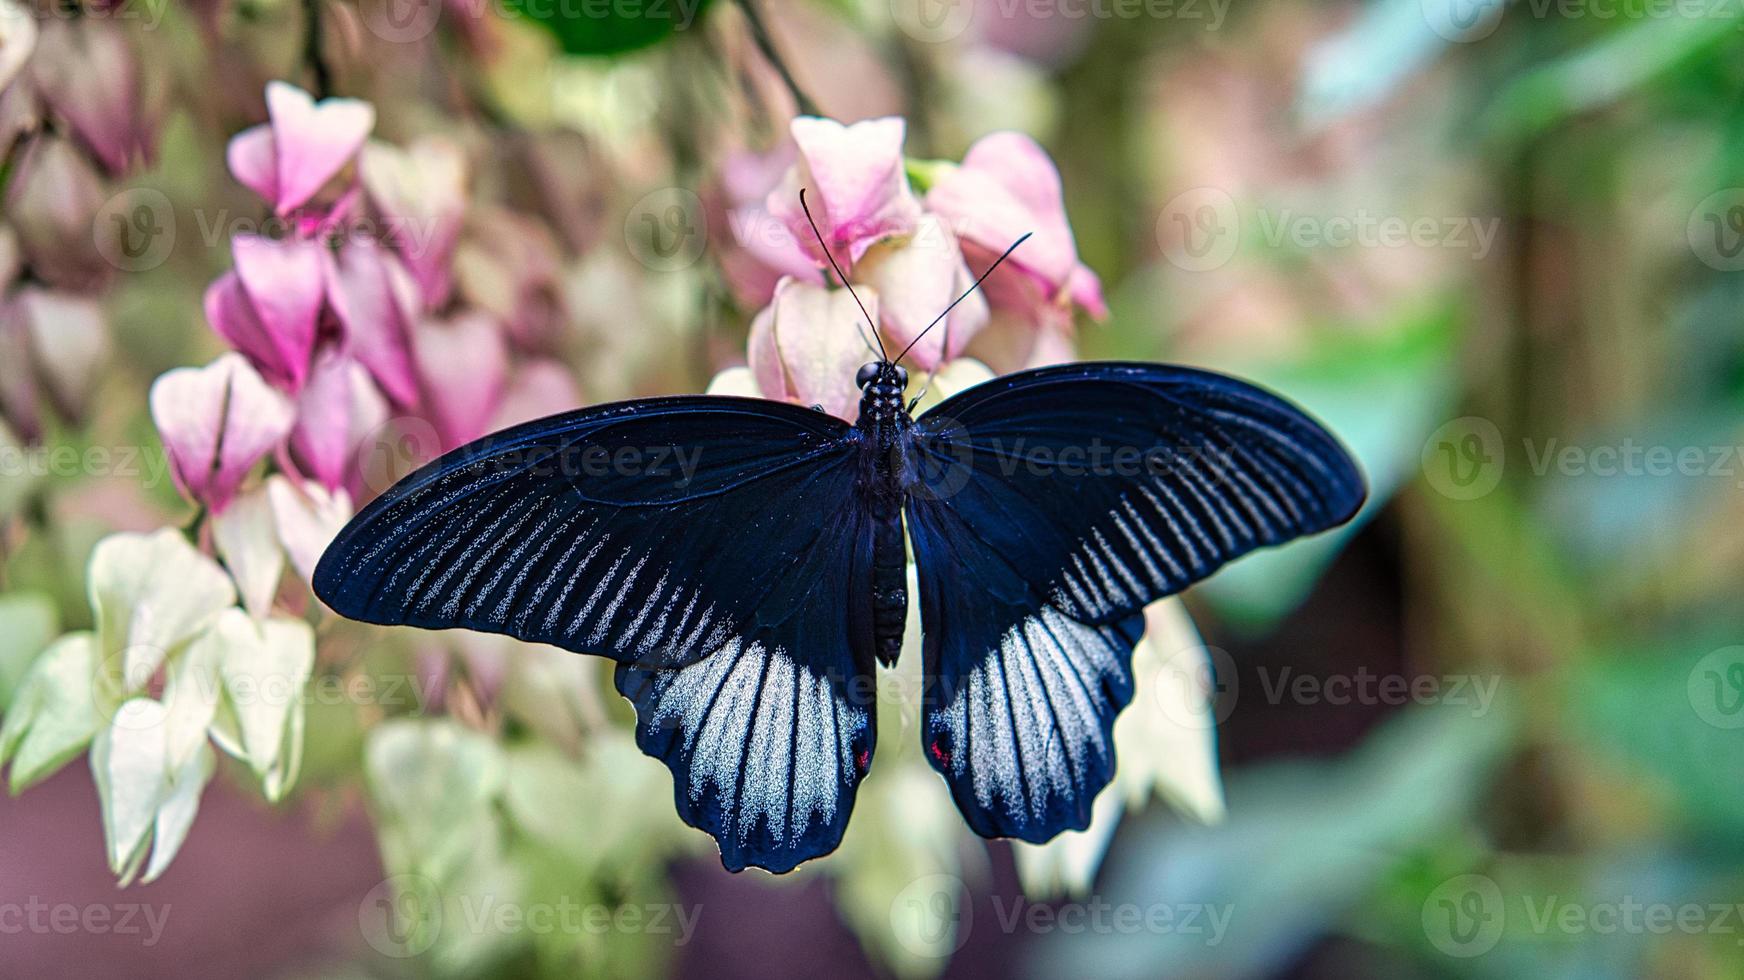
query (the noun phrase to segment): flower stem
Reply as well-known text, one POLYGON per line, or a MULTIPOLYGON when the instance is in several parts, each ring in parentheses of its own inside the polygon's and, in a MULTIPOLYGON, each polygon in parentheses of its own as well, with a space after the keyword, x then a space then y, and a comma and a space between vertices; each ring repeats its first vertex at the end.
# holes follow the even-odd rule
POLYGON ((794 99, 799 113, 803 115, 822 115, 815 102, 801 89, 785 62, 776 49, 758 9, 756 0, 738 0, 738 5, 743 13, 753 41, 767 61, 773 66, 794 99))
POLYGON ((321 6, 323 0, 303 0, 306 24, 304 39, 303 59, 312 74, 312 93, 317 100, 324 99, 332 95, 332 72, 322 53, 322 40, 323 36, 321 6))

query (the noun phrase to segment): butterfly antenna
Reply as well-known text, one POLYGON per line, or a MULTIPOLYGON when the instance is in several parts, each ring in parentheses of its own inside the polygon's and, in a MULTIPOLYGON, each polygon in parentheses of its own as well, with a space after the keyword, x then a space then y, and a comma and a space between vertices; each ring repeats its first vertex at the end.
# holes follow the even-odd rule
POLYGON ((1019 246, 1031 237, 1033 233, 1025 233, 1008 247, 975 281, 967 290, 953 301, 925 328, 906 346, 896 359, 896 364, 935 326, 939 324, 957 305, 977 290, 999 265, 1019 246))
MULTIPOLYGON (((875 350, 881 361, 890 361, 878 333, 876 325, 863 303, 854 290, 850 281, 832 255, 810 210, 805 197, 806 191, 802 188, 799 193, 799 197, 802 209, 813 231, 821 250, 839 279, 847 289, 859 307, 871 331, 871 337, 878 342, 875 350)), ((862 340, 867 342, 866 331, 862 329, 862 340)), ((873 349, 872 343, 867 341, 868 349, 873 349)))

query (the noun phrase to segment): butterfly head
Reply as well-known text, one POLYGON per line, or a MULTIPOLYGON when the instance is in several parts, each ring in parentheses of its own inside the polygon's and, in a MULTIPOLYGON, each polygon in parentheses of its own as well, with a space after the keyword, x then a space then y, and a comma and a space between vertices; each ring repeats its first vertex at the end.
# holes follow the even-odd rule
POLYGON ((908 383, 908 373, 905 367, 883 360, 865 363, 856 374, 856 385, 862 390, 861 405, 861 417, 868 420, 889 419, 900 414, 903 396, 908 383))
POLYGON ((894 388, 899 395, 908 385, 908 373, 904 367, 884 361, 873 361, 865 364, 858 370, 855 383, 858 388, 865 390, 870 386, 878 388, 894 388))

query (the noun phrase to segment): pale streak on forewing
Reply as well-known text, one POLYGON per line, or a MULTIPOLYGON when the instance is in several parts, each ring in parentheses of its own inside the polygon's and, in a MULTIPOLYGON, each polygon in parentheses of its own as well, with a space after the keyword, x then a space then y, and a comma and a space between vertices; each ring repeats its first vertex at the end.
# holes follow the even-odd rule
POLYGON ((468 606, 467 615, 475 618, 486 601, 511 571, 515 574, 509 586, 492 609, 492 620, 499 622, 505 622, 509 606, 531 568, 579 516, 579 512, 571 512, 565 515, 554 509, 548 509, 545 515, 529 534, 522 537, 468 606), (530 560, 523 561, 527 551, 537 543, 538 549, 530 560), (561 517, 563 522, 554 530, 550 526, 561 517))
MULTIPOLYGON (((478 536, 491 542, 476 558, 471 555, 478 543, 469 544, 456 564, 465 563, 468 567, 465 576, 448 591, 441 608, 441 616, 452 619, 459 613, 462 598, 478 575, 485 569, 493 556, 510 542, 518 537, 518 532, 537 511, 536 504, 540 502, 537 497, 527 496, 516 502, 478 536), (515 521, 501 534, 496 534, 496 528, 513 515, 515 521)), ((469 606, 476 605, 481 595, 475 594, 469 606)))
MULTIPOLYGON (((617 611, 626 600, 649 560, 648 554, 644 552, 626 576, 608 605, 600 613, 595 627, 588 637, 589 646, 598 647, 612 629, 617 611)), ((609 577, 599 585, 600 593, 610 584, 609 577)), ((585 613, 577 619, 577 626, 585 619, 585 613)), ((594 604, 590 599, 589 608, 594 604)))
POLYGON ((545 596, 553 583, 561 579, 563 584, 555 600, 548 607, 541 628, 547 634, 554 631, 570 594, 581 575, 599 553, 609 542, 612 536, 609 531, 592 540, 591 546, 575 568, 565 576, 563 571, 580 547, 590 540, 584 535, 578 536, 553 568, 551 575, 541 581, 521 614, 523 618, 542 605, 545 596))

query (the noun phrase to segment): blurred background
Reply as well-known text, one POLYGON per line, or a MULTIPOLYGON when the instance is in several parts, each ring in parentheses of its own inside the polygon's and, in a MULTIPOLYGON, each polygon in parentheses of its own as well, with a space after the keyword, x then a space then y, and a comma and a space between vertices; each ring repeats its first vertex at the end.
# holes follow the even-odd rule
POLYGON ((0 801, 0 975, 185 977, 848 976, 953 977, 1744 977, 1744 332, 1744 4, 1734 0, 1389 0, 1233 4, 1227 0, 499 0, 6 0, 0 22, 0 279, 0 750, 14 794, 0 801), (1162 719, 1131 759, 1148 781, 1083 839, 1035 855, 971 837, 919 756, 899 697, 886 704, 879 761, 841 851, 786 877, 722 872, 710 841, 672 815, 670 776, 633 747, 625 707, 596 662, 488 638, 374 630, 333 620, 304 585, 320 533, 417 461, 504 423, 582 404, 718 386, 747 360, 747 330, 785 271, 746 229, 794 156, 786 122, 801 111, 846 122, 901 116, 906 179, 926 194, 989 132, 1028 133, 1057 164, 1066 218, 1109 309, 1024 317, 1001 298, 965 353, 998 372, 1062 358, 1129 358, 1202 364, 1267 383, 1313 410, 1360 456, 1374 492, 1353 528, 1242 561, 1185 595, 1186 619, 1150 635, 1193 707, 1171 715, 1144 675, 1133 713, 1162 719), (141 677, 114 679, 218 559, 252 614, 313 635, 274 711, 250 709, 231 683, 195 723, 189 766, 140 782, 124 704, 170 704, 202 645, 163 634, 141 677), (267 369, 259 327, 298 294, 295 271, 251 272, 238 236, 286 240, 405 214, 424 218, 438 243, 397 258, 390 287, 343 292, 362 245, 333 249, 302 360, 338 331, 401 322, 400 363, 336 372, 320 403, 350 406, 326 455, 306 397, 267 369), (179 430, 152 384, 238 348, 270 383, 257 403, 235 379, 215 405, 230 433, 304 398, 232 502, 191 491, 166 450, 179 430), (165 528, 148 558, 93 559, 99 539, 165 528), (267 178, 229 141, 265 123, 267 178), (306 99, 361 99, 374 114, 326 167, 357 113, 306 99), (311 94, 268 109, 273 79, 311 94))

